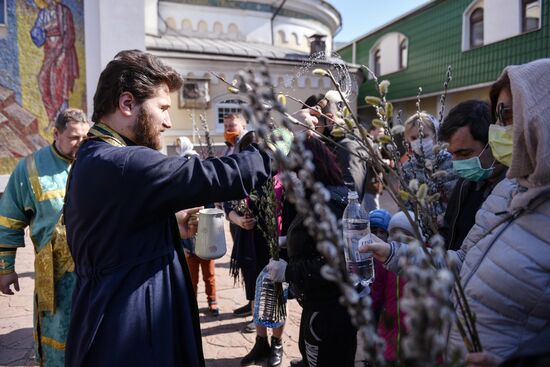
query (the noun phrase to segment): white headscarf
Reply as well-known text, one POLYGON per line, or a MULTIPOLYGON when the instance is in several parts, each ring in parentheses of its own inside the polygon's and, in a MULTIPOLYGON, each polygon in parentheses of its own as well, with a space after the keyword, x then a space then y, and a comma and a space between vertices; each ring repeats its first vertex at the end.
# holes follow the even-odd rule
MULTIPOLYGON (((399 211, 393 215, 389 223, 388 228, 388 234, 394 229, 399 229, 404 230, 411 234, 415 235, 415 231, 403 211, 399 211)), ((415 214, 411 211, 407 212, 414 221, 415 219, 415 214)), ((425 241, 425 239, 421 231, 419 231, 422 237, 422 240, 425 241)))

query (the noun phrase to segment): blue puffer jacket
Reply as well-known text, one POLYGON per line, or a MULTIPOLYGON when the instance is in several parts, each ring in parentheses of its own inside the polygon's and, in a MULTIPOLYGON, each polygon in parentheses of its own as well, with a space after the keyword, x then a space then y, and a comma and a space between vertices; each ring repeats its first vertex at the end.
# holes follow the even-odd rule
MULTIPOLYGON (((528 189, 518 186, 516 180, 504 179, 493 190, 476 215, 476 222, 465 239, 460 250, 447 252, 448 256, 453 258, 460 269, 460 278, 471 309, 476 314, 476 325, 483 349, 502 358, 506 358, 514 353, 520 345, 536 337, 550 322, 550 184, 536 189, 528 189)), ((385 265, 390 270, 399 272, 399 249, 409 245, 393 243, 396 247, 385 265)), ((465 350, 462 338, 455 326, 451 329, 449 350, 465 350)), ((423 256, 422 250, 418 250, 417 258, 423 256)))

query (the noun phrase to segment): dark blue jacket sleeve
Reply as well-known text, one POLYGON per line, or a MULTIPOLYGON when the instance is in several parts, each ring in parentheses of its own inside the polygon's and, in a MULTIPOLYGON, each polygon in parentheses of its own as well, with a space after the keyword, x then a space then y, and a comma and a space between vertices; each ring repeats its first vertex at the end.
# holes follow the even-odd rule
POLYGON ((130 154, 123 168, 123 178, 128 189, 129 200, 138 200, 142 203, 144 212, 151 215, 169 212, 175 212, 182 209, 204 205, 208 203, 242 199, 253 189, 261 186, 270 175, 270 164, 269 157, 252 146, 239 154, 218 158, 213 158, 202 161, 197 157, 188 159, 177 157, 167 157, 156 151, 142 147, 136 147, 130 154))

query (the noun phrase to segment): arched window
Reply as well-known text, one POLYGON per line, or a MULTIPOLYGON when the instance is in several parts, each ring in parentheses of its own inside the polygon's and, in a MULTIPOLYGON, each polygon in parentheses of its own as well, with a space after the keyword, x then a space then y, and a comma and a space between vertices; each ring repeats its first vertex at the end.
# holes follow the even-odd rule
POLYGON ((290 35, 292 36, 292 40, 294 45, 298 46, 300 45, 299 38, 297 34, 297 33, 294 32, 290 35))
POLYGON ((192 31, 192 21, 189 19, 184 19, 182 22, 182 29, 185 31, 192 31))
POLYGON ((539 29, 540 28, 541 10, 540 0, 522 0, 522 31, 527 32, 539 29))
POLYGON ((408 54, 408 41, 407 39, 403 39, 400 43, 399 50, 399 68, 404 70, 407 66, 408 54))
MULTIPOLYGON (((380 76, 398 72, 407 68, 408 62, 408 38, 405 34, 398 32, 389 32, 377 39, 369 50, 369 67, 373 74, 380 76)), ((372 76, 370 72, 367 78, 372 79, 372 76)))
POLYGON ((277 32, 278 42, 278 43, 282 44, 286 44, 287 42, 286 35, 284 31, 280 30, 277 32))
POLYGON ((483 8, 477 8, 471 13, 470 18, 470 48, 478 47, 483 45, 484 41, 484 15, 483 8))
POLYGON ((227 99, 229 100, 224 100, 218 103, 216 107, 217 107, 217 121, 218 125, 216 126, 223 128, 223 119, 225 115, 232 113, 240 113, 242 110, 242 106, 245 102, 239 99, 227 99))
POLYGON ((233 23, 230 23, 228 26, 228 33, 231 34, 235 34, 235 35, 239 33, 239 30, 237 25, 233 23))
POLYGON ((222 34, 223 32, 223 26, 221 22, 215 22, 213 28, 215 34, 222 34))
POLYGON ((166 25, 169 29, 173 29, 173 30, 177 29, 176 22, 176 20, 172 17, 167 17, 165 20, 166 25))
POLYGON ((381 70, 381 53, 380 49, 378 49, 374 52, 373 63, 373 70, 376 76, 380 76, 381 70))
POLYGON ((208 32, 208 26, 206 22, 206 21, 201 20, 198 24, 198 28, 197 30, 202 33, 204 33, 208 32))

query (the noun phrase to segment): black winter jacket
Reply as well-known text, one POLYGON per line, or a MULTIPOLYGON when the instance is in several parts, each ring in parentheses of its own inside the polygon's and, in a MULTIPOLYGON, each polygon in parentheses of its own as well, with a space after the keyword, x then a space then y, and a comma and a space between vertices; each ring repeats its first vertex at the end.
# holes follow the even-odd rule
POLYGON ((497 179, 491 182, 487 181, 477 182, 470 181, 460 178, 455 186, 448 203, 444 218, 444 224, 440 230, 440 234, 444 237, 447 249, 454 250, 460 249, 463 241, 475 222, 475 215, 494 188, 504 177, 506 170, 497 179))
MULTIPOLYGON (((304 223, 304 215, 298 214, 294 219, 289 227, 287 235, 287 249, 289 258, 289 262, 285 272, 285 277, 298 301, 303 308, 321 309, 329 305, 337 304, 340 295, 340 291, 336 284, 323 278, 320 272, 321 267, 326 263, 324 258, 316 249, 316 241, 308 232, 308 230, 304 223)), ((349 190, 345 186, 331 187, 329 185, 328 189, 331 197, 328 205, 337 218, 340 219, 347 204, 347 194, 349 190)))

